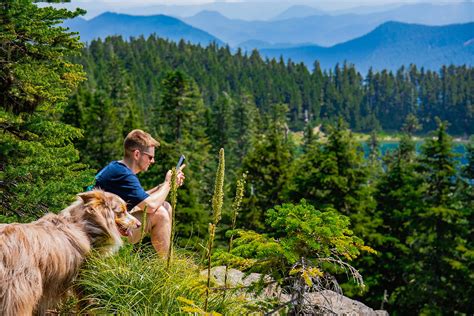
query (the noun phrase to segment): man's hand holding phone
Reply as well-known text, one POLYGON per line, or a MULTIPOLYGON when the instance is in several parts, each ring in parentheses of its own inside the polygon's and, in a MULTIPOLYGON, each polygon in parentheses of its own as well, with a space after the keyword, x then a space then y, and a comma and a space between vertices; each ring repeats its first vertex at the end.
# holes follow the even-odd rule
POLYGON ((178 187, 184 184, 185 176, 184 173, 182 171, 185 167, 187 165, 183 164, 186 156, 182 155, 181 155, 177 164, 176 168, 178 172, 177 177, 177 183, 178 187))
POLYGON ((185 156, 183 155, 181 155, 176 166, 176 169, 180 169, 185 160, 185 156))
MULTIPOLYGON (((177 172, 178 170, 177 179, 177 183, 178 187, 183 185, 184 184, 185 176, 182 170, 184 169, 186 165, 184 164, 185 156, 183 155, 182 154, 176 166, 177 172)), ((169 183, 171 183, 171 178, 172 174, 171 170, 169 170, 166 175, 165 181, 169 183)))

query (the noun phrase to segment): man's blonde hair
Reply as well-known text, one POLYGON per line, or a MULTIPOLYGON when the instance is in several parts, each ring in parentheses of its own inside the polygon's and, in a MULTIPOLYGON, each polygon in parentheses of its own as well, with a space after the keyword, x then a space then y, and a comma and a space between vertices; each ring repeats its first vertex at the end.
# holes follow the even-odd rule
POLYGON ((129 133, 126 137, 124 141, 124 147, 125 157, 135 150, 146 151, 150 147, 157 147, 161 144, 156 140, 149 134, 139 129, 135 129, 129 133))

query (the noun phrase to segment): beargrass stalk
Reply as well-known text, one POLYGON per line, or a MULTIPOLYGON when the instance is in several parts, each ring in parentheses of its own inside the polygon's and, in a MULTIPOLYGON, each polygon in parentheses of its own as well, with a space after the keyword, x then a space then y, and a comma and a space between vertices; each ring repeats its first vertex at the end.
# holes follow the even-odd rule
POLYGON ((144 238, 146 233, 146 229, 145 229, 147 221, 148 214, 147 213, 147 205, 145 205, 143 209, 143 215, 141 228, 140 240, 138 245, 138 249, 142 250, 143 240, 144 238))
POLYGON ((208 307, 208 303, 210 291, 211 268, 211 254, 213 245, 213 241, 215 236, 215 225, 211 223, 209 223, 209 229, 208 227, 209 233, 209 238, 207 250, 208 267, 206 292, 205 298, 205 302, 204 311, 208 312, 207 311, 208 307))
POLYGON ((219 163, 216 175, 213 198, 212 197, 213 223, 209 223, 209 239, 207 251, 208 271, 205 304, 204 309, 207 313, 209 295, 210 287, 211 263, 211 259, 213 243, 215 235, 216 226, 221 218, 224 194, 223 189, 224 182, 225 162, 224 150, 225 149, 221 148, 219 154, 219 163))
MULTIPOLYGON (((240 210, 241 204, 244 194, 247 173, 243 173, 241 178, 237 181, 235 197, 232 206, 232 220, 231 231, 235 230, 236 226, 237 215, 240 210)), ((224 291, 223 295, 225 299, 227 285, 228 273, 228 266, 226 265, 225 275, 224 280, 224 291)), ((233 235, 231 235, 229 242, 228 249, 228 253, 230 253, 232 249, 233 235)))
POLYGON ((214 194, 212 200, 213 218, 213 222, 216 226, 219 221, 220 222, 223 203, 224 194, 223 189, 224 183, 225 161, 224 150, 225 149, 221 148, 219 154, 219 163, 218 168, 216 173, 216 177, 214 189, 214 194))
POLYGON ((171 259, 174 239, 175 233, 175 218, 177 199, 177 179, 178 169, 174 168, 173 167, 172 172, 171 182, 170 199, 172 212, 171 225, 171 230, 169 246, 167 258, 167 269, 169 269, 171 263, 171 259))

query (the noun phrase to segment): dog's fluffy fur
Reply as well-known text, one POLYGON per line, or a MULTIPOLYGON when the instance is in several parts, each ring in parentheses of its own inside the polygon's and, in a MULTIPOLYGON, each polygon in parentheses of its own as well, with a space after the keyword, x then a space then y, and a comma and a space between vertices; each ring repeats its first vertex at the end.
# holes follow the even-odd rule
POLYGON ((97 249, 100 253, 109 254, 119 249, 122 244, 121 235, 128 235, 131 229, 139 228, 140 222, 128 213, 124 201, 116 195, 97 190, 79 194, 78 200, 59 214, 48 214, 36 221, 28 224, 6 224, 0 225, 0 315, 30 315, 34 312, 38 314, 44 314, 47 309, 53 307, 64 295, 70 286, 86 256, 93 249, 97 249))

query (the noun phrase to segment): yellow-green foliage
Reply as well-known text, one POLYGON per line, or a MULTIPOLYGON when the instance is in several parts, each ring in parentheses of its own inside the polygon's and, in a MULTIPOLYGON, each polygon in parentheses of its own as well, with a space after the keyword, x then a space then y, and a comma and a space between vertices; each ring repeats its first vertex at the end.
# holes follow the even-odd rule
POLYGON ((214 316, 220 316, 223 315, 217 312, 207 312, 203 310, 203 309, 196 305, 194 301, 182 297, 178 297, 178 301, 185 304, 185 305, 182 309, 184 312, 188 313, 192 313, 193 315, 214 316))
MULTIPOLYGON (((153 249, 149 246, 134 250, 131 245, 126 245, 117 255, 105 258, 93 257, 89 259, 78 280, 78 286, 83 289, 86 299, 94 304, 86 309, 90 312, 99 314, 138 315, 173 315, 184 314, 190 307, 189 302, 193 302, 195 309, 203 305, 206 279, 199 274, 199 267, 192 259, 181 252, 175 251, 173 263, 168 270, 166 266, 166 261, 157 256, 153 249)), ((209 300, 209 310, 215 311, 213 315, 219 313, 227 315, 237 315, 246 314, 243 298, 235 296, 228 296, 224 301, 221 296, 211 293, 209 300)))
POLYGON ((340 259, 350 261, 359 256, 361 251, 376 252, 371 248, 364 245, 362 240, 354 235, 349 228, 350 222, 349 218, 330 209, 323 211, 317 210, 311 205, 302 200, 300 204, 283 204, 267 211, 267 217, 266 224, 272 228, 272 234, 261 234, 251 231, 238 230, 227 232, 238 236, 234 240, 234 247, 229 254, 222 252, 216 253, 214 261, 221 264, 229 264, 233 266, 243 263, 245 268, 249 267, 249 259, 254 259, 250 269, 271 274, 278 279, 289 275, 295 272, 292 267, 303 258, 312 260, 314 270, 305 269, 300 271, 303 278, 307 276, 319 276, 321 271, 327 271, 328 265, 343 267, 345 263, 340 259))

